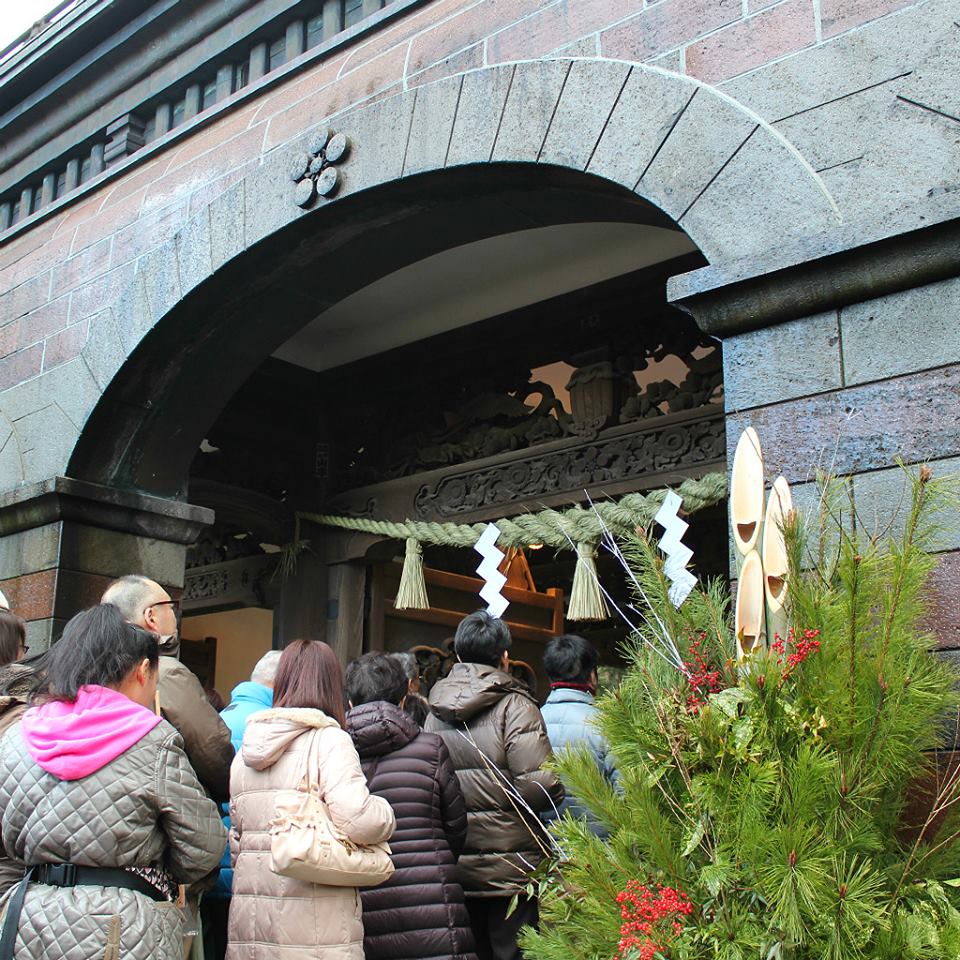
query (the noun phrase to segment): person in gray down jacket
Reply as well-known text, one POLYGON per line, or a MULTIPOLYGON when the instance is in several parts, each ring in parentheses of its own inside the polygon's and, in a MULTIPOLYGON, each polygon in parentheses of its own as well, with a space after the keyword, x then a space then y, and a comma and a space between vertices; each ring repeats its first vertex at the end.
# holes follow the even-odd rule
MULTIPOLYGON (((583 745, 589 749, 605 777, 613 784, 617 779, 615 764, 604 739, 593 723, 598 711, 594 702, 598 680, 597 672, 598 658, 596 649, 585 638, 575 635, 563 635, 551 640, 545 650, 543 661, 544 670, 551 683, 551 691, 541 710, 550 743, 554 752, 583 745)), ((587 819, 594 833, 604 837, 609 833, 576 798, 568 794, 558 808, 559 816, 569 811, 572 816, 587 819)), ((557 814, 552 809, 541 816, 546 823, 555 818, 557 814)))
POLYGON ((47 667, 47 689, 40 704, 31 706, 0 741, 0 839, 4 853, 26 865, 26 876, 6 896, 0 955, 33 960, 181 960, 183 948, 182 916, 176 905, 177 885, 200 879, 218 866, 226 836, 216 805, 206 795, 188 761, 180 734, 150 708, 155 701, 159 654, 157 636, 127 622, 113 605, 102 605, 74 616, 51 652, 47 667))
POLYGON ((565 791, 553 772, 541 768, 552 755, 541 715, 528 687, 508 673, 512 639, 507 623, 481 610, 466 616, 457 627, 454 645, 459 660, 447 676, 434 684, 429 697, 431 711, 424 728, 443 737, 457 773, 467 807, 467 838, 457 865, 457 877, 463 887, 480 960, 522 960, 516 939, 522 925, 536 926, 538 916, 537 901, 524 895, 528 874, 542 860, 544 846, 538 814, 560 802, 565 791))

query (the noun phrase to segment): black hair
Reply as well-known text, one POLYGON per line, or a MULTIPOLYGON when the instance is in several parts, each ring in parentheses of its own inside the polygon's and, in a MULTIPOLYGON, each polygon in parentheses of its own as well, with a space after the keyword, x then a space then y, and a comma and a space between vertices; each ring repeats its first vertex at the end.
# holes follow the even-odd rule
POLYGON ((364 655, 350 663, 346 668, 345 687, 347 698, 354 707, 373 701, 385 701, 398 705, 408 691, 408 679, 400 662, 390 654, 373 652, 364 655))
POLYGON ((462 662, 498 666, 504 653, 510 650, 512 643, 510 631, 505 621, 492 616, 484 610, 478 610, 462 619, 455 632, 454 647, 457 655, 462 662))
POLYGON ((430 712, 428 702, 425 698, 418 694, 408 694, 404 704, 404 710, 418 726, 423 727, 427 717, 430 712))
POLYGON ((581 636, 569 634, 553 638, 546 646, 543 659, 544 670, 551 682, 565 682, 588 683, 598 663, 598 655, 594 646, 587 640, 581 636))
POLYGON ((26 636, 24 620, 9 610, 0 609, 0 667, 16 661, 23 647, 24 649, 26 636))
POLYGON ((50 650, 47 665, 48 694, 51 699, 75 702, 81 687, 88 684, 107 686, 119 684, 143 659, 148 660, 152 669, 156 668, 159 659, 158 636, 126 621, 118 608, 108 603, 88 609, 74 616, 67 624, 61 638, 50 650))

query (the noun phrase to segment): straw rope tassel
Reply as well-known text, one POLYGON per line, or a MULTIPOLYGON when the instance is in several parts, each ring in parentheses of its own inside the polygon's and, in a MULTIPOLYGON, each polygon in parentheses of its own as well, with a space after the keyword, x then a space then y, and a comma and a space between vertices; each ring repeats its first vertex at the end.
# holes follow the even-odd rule
POLYGON ((597 544, 590 542, 579 542, 577 546, 577 558, 572 585, 567 618, 573 621, 599 621, 609 618, 610 612, 599 586, 596 564, 597 544))
POLYGON ((422 546, 416 538, 407 538, 404 561, 396 596, 394 602, 394 606, 396 610, 413 609, 429 609, 429 603, 424 576, 423 565, 422 546))

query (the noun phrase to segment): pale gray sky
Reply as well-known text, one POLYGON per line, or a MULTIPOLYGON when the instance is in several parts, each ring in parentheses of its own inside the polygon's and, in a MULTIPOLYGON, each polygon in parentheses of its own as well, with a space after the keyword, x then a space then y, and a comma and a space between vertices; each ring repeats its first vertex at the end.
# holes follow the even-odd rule
POLYGON ((0 3, 0 50, 6 46, 57 5, 57 0, 6 0, 0 3))

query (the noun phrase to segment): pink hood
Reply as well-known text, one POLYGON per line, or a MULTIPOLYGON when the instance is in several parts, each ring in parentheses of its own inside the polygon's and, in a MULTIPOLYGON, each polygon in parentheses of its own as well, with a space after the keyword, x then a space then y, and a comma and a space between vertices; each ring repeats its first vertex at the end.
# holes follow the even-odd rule
POLYGON ((41 768, 63 780, 81 779, 101 769, 140 740, 162 720, 159 716, 112 689, 96 685, 81 686, 76 702, 53 701, 28 709, 21 718, 21 731, 29 753, 41 768))

